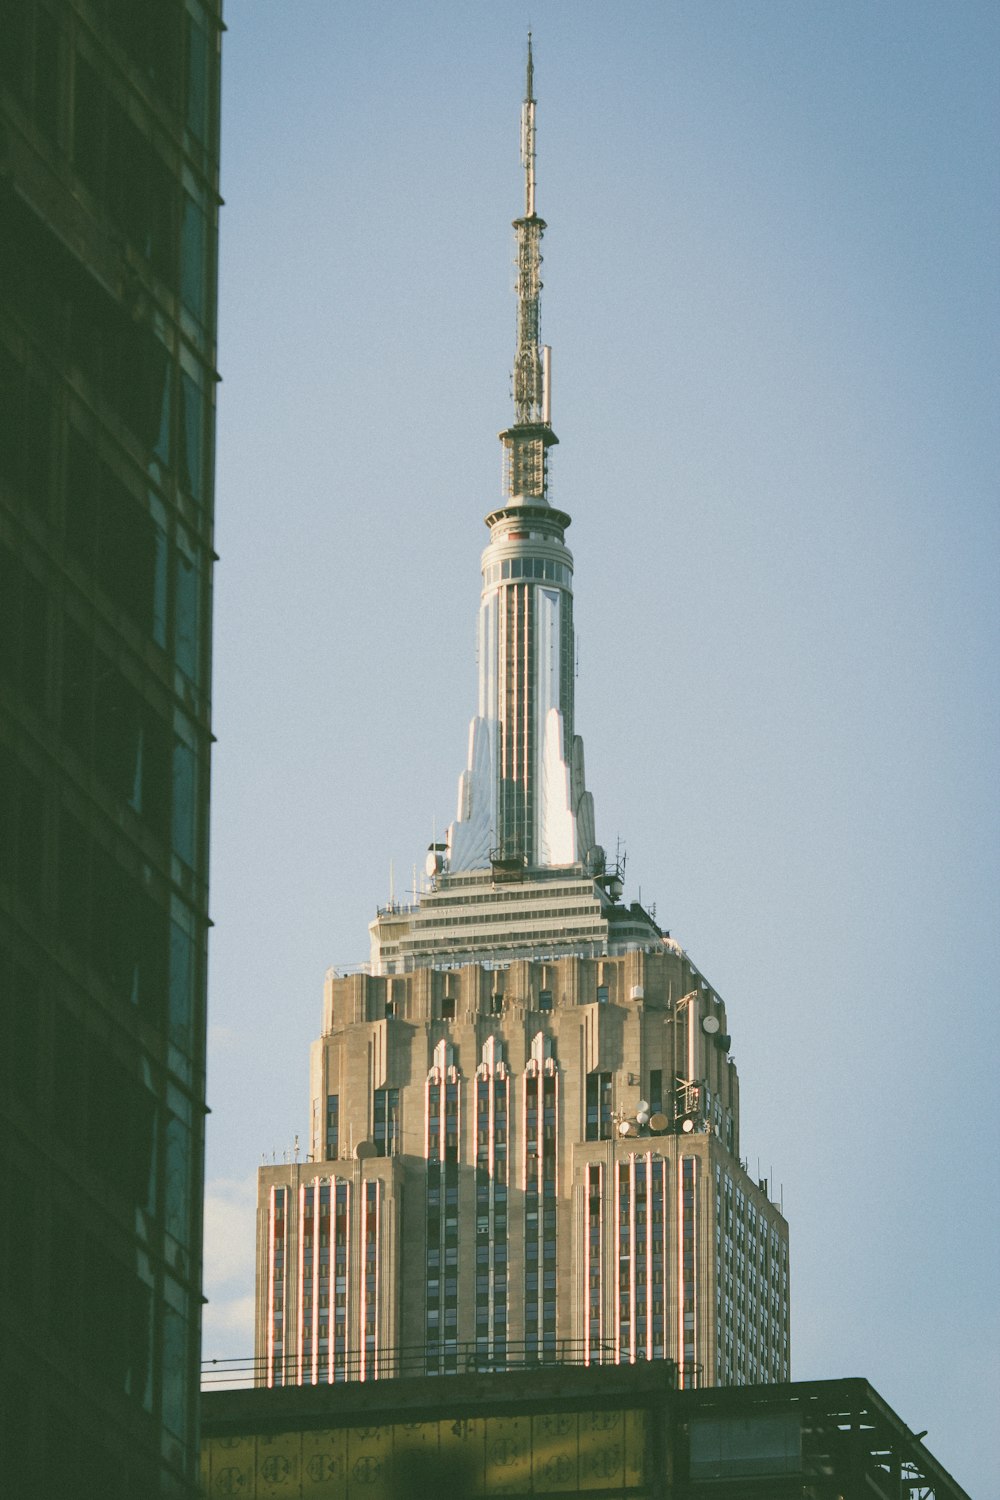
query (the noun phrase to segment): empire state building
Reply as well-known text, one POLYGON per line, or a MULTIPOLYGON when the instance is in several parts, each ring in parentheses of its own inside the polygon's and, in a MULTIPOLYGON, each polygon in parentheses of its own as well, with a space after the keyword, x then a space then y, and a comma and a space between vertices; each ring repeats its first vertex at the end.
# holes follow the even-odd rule
POLYGON ((573 560, 565 539, 571 518, 548 499, 548 451, 557 441, 551 421, 551 357, 540 336, 542 219, 536 211, 536 108, 530 40, 521 124, 525 203, 514 223, 517 252, 517 323, 513 422, 500 435, 504 458, 503 496, 487 515, 478 630, 479 693, 454 822, 428 852, 424 887, 412 904, 381 907, 370 927, 370 962, 357 972, 327 974, 321 1030, 310 1061, 310 1126, 306 1160, 261 1168, 259 1175, 255 1352, 259 1384, 273 1386, 562 1363, 674 1362, 681 1386, 789 1380, 788 1227, 765 1182, 750 1178, 741 1157, 738 1080, 725 1004, 686 953, 640 904, 623 900, 623 869, 599 846, 574 711, 573 560))

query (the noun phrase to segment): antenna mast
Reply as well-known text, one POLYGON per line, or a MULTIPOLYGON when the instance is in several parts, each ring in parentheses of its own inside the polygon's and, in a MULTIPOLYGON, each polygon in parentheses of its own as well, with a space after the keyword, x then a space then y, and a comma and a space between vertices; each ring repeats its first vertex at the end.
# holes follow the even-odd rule
POLYGON ((525 213, 515 220, 518 312, 516 349, 513 375, 514 425, 501 434, 505 460, 505 491, 511 498, 545 503, 547 496, 547 449, 558 441, 551 429, 550 392, 551 349, 540 345, 541 240, 546 224, 536 213, 536 102, 534 98, 532 40, 529 31, 525 95, 521 115, 521 159, 525 175, 525 213))

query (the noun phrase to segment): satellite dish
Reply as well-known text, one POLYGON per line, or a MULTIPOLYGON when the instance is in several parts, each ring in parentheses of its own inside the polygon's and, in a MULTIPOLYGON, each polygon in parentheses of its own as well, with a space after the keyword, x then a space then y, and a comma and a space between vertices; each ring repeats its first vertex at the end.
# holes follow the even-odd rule
POLYGON ((703 1030, 709 1035, 713 1035, 719 1031, 720 1025, 718 1018, 713 1015, 706 1015, 702 1021, 703 1030))
POLYGON ((649 1110, 639 1109, 636 1114, 636 1123, 640 1126, 644 1126, 648 1124, 649 1118, 649 1110))
POLYGON ((637 1001, 644 999, 644 986, 640 984, 636 984, 631 987, 630 994, 630 999, 637 1001))
POLYGON ((649 1119, 649 1125, 651 1130, 655 1132, 662 1132, 667 1130, 669 1123, 666 1115, 661 1112, 654 1112, 649 1119))
POLYGON ((369 1140, 362 1140, 356 1145, 354 1154, 356 1159, 361 1161, 373 1158, 377 1155, 375 1144, 369 1140))
POLYGON ((731 1037, 726 1034, 720 1034, 717 1039, 717 1045, 725 1052, 729 1052, 731 1045, 731 1037))
POLYGON ((637 1113, 644 1113, 648 1115, 650 1107, 649 1102, 641 1098, 637 1106, 637 1113))
POLYGON ((630 1120, 625 1119, 620 1121, 618 1126, 619 1134, 624 1137, 633 1133, 635 1128, 633 1124, 630 1120))
POLYGON ((442 856, 439 852, 432 848, 428 852, 425 862, 425 872, 428 877, 432 878, 439 874, 442 868, 443 862, 442 856))
POLYGON ((694 1127, 694 1120, 687 1118, 683 1122, 682 1127, 683 1133, 689 1133, 693 1131, 694 1127))

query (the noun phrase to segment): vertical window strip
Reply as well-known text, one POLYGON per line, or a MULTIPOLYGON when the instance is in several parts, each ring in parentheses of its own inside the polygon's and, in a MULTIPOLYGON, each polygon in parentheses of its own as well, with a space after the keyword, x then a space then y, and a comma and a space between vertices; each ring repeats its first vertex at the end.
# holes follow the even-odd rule
POLYGON ((524 1075, 522 1114, 522 1179, 525 1195, 525 1260, 524 1279, 525 1313, 524 1335, 526 1350, 551 1363, 556 1355, 557 1279, 556 1243, 557 1239, 558 1143, 558 1074, 554 1058, 548 1054, 551 1044, 542 1033, 537 1033, 524 1075))
POLYGON ((376 1149, 376 1154, 382 1157, 389 1157, 396 1154, 399 1142, 399 1088, 387 1087, 374 1089, 373 1106, 373 1138, 376 1149))
POLYGON ((318 1323, 321 1273, 320 1264, 320 1234, 319 1197, 318 1188, 314 1184, 307 1188, 307 1213, 311 1227, 312 1296, 311 1313, 309 1321, 310 1337, 310 1377, 313 1383, 318 1381, 319 1348, 318 1323))
POLYGON ((339 1094, 327 1094, 327 1101, 325 1144, 325 1154, 327 1160, 336 1160, 339 1153, 339 1094))
POLYGON ((350 1217, 349 1184, 337 1181, 333 1195, 331 1248, 332 1254, 332 1276, 330 1360, 331 1380, 342 1381, 348 1378, 349 1319, 348 1291, 349 1277, 350 1217))
POLYGON ((630 1362, 634 1359, 635 1343, 635 1267, 634 1244, 634 1156, 616 1162, 617 1184, 617 1313, 615 1334, 617 1362, 630 1362))
POLYGON ((435 1065, 428 1077, 426 1098, 425 1135, 427 1163, 425 1216, 426 1230, 425 1303, 425 1330, 426 1368, 428 1373, 437 1373, 440 1368, 438 1357, 441 1332, 440 1318, 441 1306, 440 1290, 443 1271, 444 1239, 442 1229, 442 1194, 441 1173, 442 1139, 442 1104, 441 1069, 435 1065))
POLYGON ((540 1068, 534 1056, 525 1067, 522 1112, 522 1177, 525 1207, 524 1229, 525 1249, 524 1274, 524 1299, 525 1303, 524 1340, 526 1354, 537 1354, 541 1328, 540 1301, 544 1278, 541 1238, 541 1229, 544 1201, 540 1176, 541 1158, 541 1129, 540 1068))
MULTIPOLYGON (((294 1270, 297 1294, 296 1300, 297 1312, 294 1344, 293 1348, 294 1362, 291 1378, 294 1383, 301 1384, 306 1376, 303 1365, 305 1338, 304 1322, 305 1292, 307 1272, 305 1245, 306 1239, 306 1209, 305 1186, 300 1183, 297 1190, 297 1241, 296 1262, 294 1270)), ((307 1274, 311 1275, 311 1264, 307 1274)), ((286 1278, 290 1272, 286 1268, 286 1278)))
POLYGON ((429 1160, 440 1160, 440 1114, 441 1094, 440 1081, 430 1076, 426 1085, 425 1130, 425 1156, 429 1160))
POLYGON ((654 1152, 652 1162, 652 1179, 650 1193, 649 1231, 650 1239, 651 1292, 650 1303, 652 1354, 654 1358, 666 1358, 666 1255, 668 1206, 665 1161, 654 1152))
POLYGON ((491 1088, 491 1132, 493 1156, 490 1171, 490 1239, 492 1252, 490 1322, 493 1354, 501 1364, 506 1363, 508 1330, 507 1315, 509 1303, 509 1207, 508 1180, 510 1083, 505 1063, 500 1062, 495 1065, 491 1088))
POLYGON ((649 1266, 648 1243, 649 1221, 649 1157, 647 1153, 632 1158, 633 1278, 633 1359, 650 1358, 649 1300, 649 1266))
POLYGON ((460 1075, 451 1061, 452 1050, 443 1040, 435 1049, 435 1062, 429 1072, 426 1093, 425 1134, 427 1161, 426 1195, 425 1338, 425 1367, 428 1374, 457 1369, 457 1327, 459 1152, 461 1133, 461 1098, 460 1075), (451 1299, 455 1306, 444 1305, 451 1299))
POLYGON ((370 1179, 363 1182, 362 1215, 362 1238, 363 1272, 361 1281, 360 1318, 361 1324, 360 1379, 373 1379, 379 1376, 379 1241, 381 1198, 381 1181, 370 1179))
POLYGON ((507 1174, 509 1100, 509 1081, 505 1064, 496 1057, 492 1037, 483 1050, 483 1060, 477 1071, 476 1089, 477 1111, 476 1210, 476 1311, 475 1334, 477 1355, 489 1356, 495 1368, 505 1365, 507 1352, 508 1258, 508 1211, 507 1174))
POLYGON ((697 1243, 697 1195, 696 1158, 688 1156, 682 1159, 682 1168, 678 1182, 679 1211, 678 1216, 680 1232, 678 1238, 679 1273, 678 1334, 680 1377, 681 1389, 698 1384, 695 1366, 697 1347, 697 1286, 696 1275, 698 1248, 697 1243))
POLYGON ((314 1288, 312 1254, 313 1245, 310 1230, 310 1201, 309 1192, 305 1184, 300 1184, 298 1194, 298 1221, 299 1227, 296 1275, 298 1295, 298 1318, 295 1383, 304 1384, 311 1374, 305 1366, 311 1361, 311 1331, 310 1324, 313 1292, 314 1288))
POLYGON ((584 1335, 584 1359, 586 1364, 604 1362, 603 1339, 603 1214, 602 1163, 589 1163, 587 1170, 587 1186, 585 1210, 585 1263, 586 1269, 584 1335))
POLYGON ((557 1279, 557 1249, 558 1141, 558 1076, 554 1061, 550 1056, 545 1061, 539 1080, 541 1164, 541 1219, 542 1233, 539 1298, 544 1359, 554 1361, 556 1353, 557 1279))
POLYGON ((458 1208, 459 1186, 458 1150, 460 1135, 460 1099, 458 1075, 454 1067, 449 1067, 445 1073, 444 1095, 444 1199, 442 1221, 444 1238, 442 1292, 443 1335, 442 1339, 443 1369, 447 1372, 457 1372, 457 1293, 459 1222, 458 1208), (449 1306, 453 1296, 455 1303, 454 1307, 449 1306))
POLYGON ((268 1253, 269 1257, 268 1276, 268 1334, 266 1356, 266 1379, 268 1387, 284 1384, 286 1293, 285 1267, 286 1251, 286 1189, 275 1187, 271 1192, 269 1211, 270 1228, 268 1253))
POLYGON ((323 1383, 331 1383, 333 1378, 331 1325, 333 1301, 333 1222, 332 1195, 329 1183, 320 1180, 316 1188, 318 1265, 319 1273, 317 1304, 317 1367, 323 1383))

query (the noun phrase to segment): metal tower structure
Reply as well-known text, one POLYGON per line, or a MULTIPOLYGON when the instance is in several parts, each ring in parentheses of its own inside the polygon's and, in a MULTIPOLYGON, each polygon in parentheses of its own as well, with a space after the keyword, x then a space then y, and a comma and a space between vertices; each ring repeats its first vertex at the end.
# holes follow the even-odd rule
POLYGON ((514 425, 501 433, 505 462, 504 490, 510 498, 547 497, 547 449, 558 441, 551 427, 550 395, 551 349, 540 344, 541 241, 546 225, 535 209, 536 103, 534 96, 531 36, 529 32, 525 98, 521 118, 521 154, 525 175, 525 213, 513 221, 517 239, 517 287, 518 305, 517 342, 513 375, 514 425))
POLYGON ((503 500, 486 518, 491 540, 482 557, 482 598, 479 625, 479 703, 471 728, 468 766, 460 782, 457 819, 450 827, 444 869, 453 872, 504 867, 508 870, 578 866, 593 874, 603 869, 603 853, 596 844, 592 801, 584 785, 582 741, 574 734, 574 644, 572 610, 572 556, 563 539, 570 515, 549 505, 547 453, 557 440, 551 425, 551 351, 540 343, 541 241, 545 223, 536 212, 536 115, 531 38, 529 33, 525 98, 521 114, 521 158, 524 171, 524 213, 513 221, 517 248, 517 338, 513 375, 514 423, 500 434, 504 457, 503 500))

